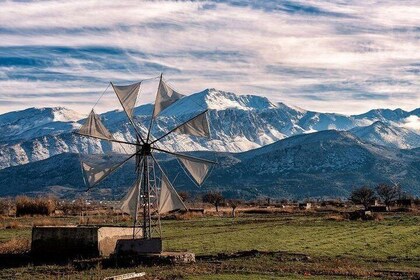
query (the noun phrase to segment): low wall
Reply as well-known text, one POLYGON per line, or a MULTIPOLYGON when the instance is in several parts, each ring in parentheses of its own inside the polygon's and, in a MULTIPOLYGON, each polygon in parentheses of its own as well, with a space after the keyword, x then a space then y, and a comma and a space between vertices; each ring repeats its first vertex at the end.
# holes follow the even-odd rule
MULTIPOLYGON (((124 239, 132 239, 133 235, 133 227, 102 227, 98 229, 99 254, 101 256, 108 256, 114 252, 116 246, 117 240, 124 239)), ((139 237, 138 230, 136 228, 136 236, 139 237)))
POLYGON ((31 254, 35 257, 46 259, 59 259, 105 257, 109 256, 114 250, 118 239, 131 239, 133 231, 132 227, 93 226, 57 226, 52 227, 33 227, 32 232, 31 254))

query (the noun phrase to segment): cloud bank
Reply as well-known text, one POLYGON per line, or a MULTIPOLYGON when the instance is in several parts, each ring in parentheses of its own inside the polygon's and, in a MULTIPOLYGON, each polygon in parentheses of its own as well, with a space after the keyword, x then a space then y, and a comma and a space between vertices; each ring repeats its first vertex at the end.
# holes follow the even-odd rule
MULTIPOLYGON (((78 0, 74 1, 7 1, 1 3, 0 24, 0 113, 32 106, 64 106, 85 112, 89 110, 110 81, 126 83, 163 74, 181 93, 190 94, 210 87, 242 94, 264 95, 275 101, 324 112, 359 113, 377 107, 413 109, 420 104, 420 4, 416 1, 383 1, 376 3, 368 1, 245 1, 177 2, 101 1, 78 0)), ((153 101, 152 94, 144 94, 142 103, 153 101)))

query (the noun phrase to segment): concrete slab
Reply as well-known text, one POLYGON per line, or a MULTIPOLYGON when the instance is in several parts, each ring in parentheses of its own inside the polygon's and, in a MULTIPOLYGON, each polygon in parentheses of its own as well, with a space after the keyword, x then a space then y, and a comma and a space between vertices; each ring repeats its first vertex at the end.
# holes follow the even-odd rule
POLYGON ((115 252, 118 255, 136 255, 140 254, 161 253, 162 251, 162 238, 152 238, 150 239, 134 239, 126 240, 122 239, 117 241, 115 252))
POLYGON ((114 252, 117 240, 126 239, 132 239, 133 227, 127 227, 103 226, 98 225, 96 226, 51 226, 33 227, 32 232, 31 252, 34 257, 45 259, 65 259, 84 258, 107 257, 114 252))

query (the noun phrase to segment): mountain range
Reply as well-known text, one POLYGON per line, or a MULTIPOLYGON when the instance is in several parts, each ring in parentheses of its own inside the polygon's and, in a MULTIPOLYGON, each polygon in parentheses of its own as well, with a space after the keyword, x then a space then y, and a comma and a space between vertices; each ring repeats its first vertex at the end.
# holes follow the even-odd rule
MULTIPOLYGON (((166 138, 162 145, 169 149, 177 151, 204 151, 199 153, 218 159, 219 163, 208 178, 206 185, 243 196, 262 195, 297 197, 322 196, 346 196, 354 186, 384 182, 397 181, 405 184, 407 190, 414 194, 420 194, 419 162, 420 132, 420 108, 408 112, 403 110, 377 109, 358 115, 349 115, 313 112, 279 103, 274 103, 264 97, 249 95, 238 95, 213 89, 209 89, 185 97, 164 110, 158 120, 152 134, 157 137, 188 118, 193 114, 208 109, 212 136, 210 140, 184 135, 176 135, 166 138)), ((81 126, 87 116, 62 107, 49 108, 32 108, 0 115, 0 195, 15 195, 21 193, 53 192, 71 195, 74 189, 83 189, 83 184, 77 154, 97 154, 126 151, 126 147, 76 136, 72 132, 81 126)), ((116 139, 134 141, 133 132, 123 111, 114 110, 102 113, 100 118, 116 139)), ((153 107, 150 103, 135 108, 136 119, 142 130, 146 130, 153 107)), ((103 190, 112 186, 127 187, 128 179, 115 173, 115 178, 105 183, 103 190)), ((177 162, 167 158, 162 158, 170 172, 176 176, 177 162)), ((197 191, 180 176, 177 180, 177 187, 197 191)))

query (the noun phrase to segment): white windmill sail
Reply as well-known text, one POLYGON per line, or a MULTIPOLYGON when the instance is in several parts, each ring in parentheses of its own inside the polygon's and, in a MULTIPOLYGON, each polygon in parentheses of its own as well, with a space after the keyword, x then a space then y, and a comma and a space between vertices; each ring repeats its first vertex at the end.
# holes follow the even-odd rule
POLYGON ((78 133, 82 135, 89 136, 106 140, 109 140, 114 139, 112 135, 108 130, 102 123, 98 115, 92 110, 89 115, 87 119, 85 124, 79 129, 78 133))
POLYGON ((162 176, 160 195, 159 198, 159 213, 161 214, 176 210, 187 210, 187 208, 184 203, 175 190, 165 175, 162 176))
POLYGON ((125 196, 121 202, 120 208, 124 213, 128 213, 129 214, 133 217, 135 217, 137 209, 137 200, 139 196, 139 186, 138 181, 136 181, 125 196))
POLYGON ((178 154, 177 157, 178 159, 188 171, 189 173, 199 186, 200 185, 201 185, 205 179, 207 175, 210 170, 213 163, 208 162, 197 159, 188 158, 178 154))
POLYGON ((138 95, 141 83, 141 82, 133 84, 124 86, 119 86, 112 84, 114 90, 124 109, 129 117, 132 118, 134 109, 138 95))
POLYGON ((91 187, 98 183, 117 168, 121 165, 117 164, 113 166, 104 167, 104 165, 102 164, 97 164, 82 162, 81 164, 89 187, 91 187))
POLYGON ((175 91, 171 88, 164 82, 162 78, 161 78, 158 89, 155 102, 153 114, 153 117, 156 117, 159 113, 172 104, 183 97, 185 96, 175 91))
POLYGON ((185 134, 189 134, 194 136, 205 137, 210 137, 209 122, 208 124, 207 113, 205 112, 201 114, 188 121, 174 130, 175 132, 185 134))

